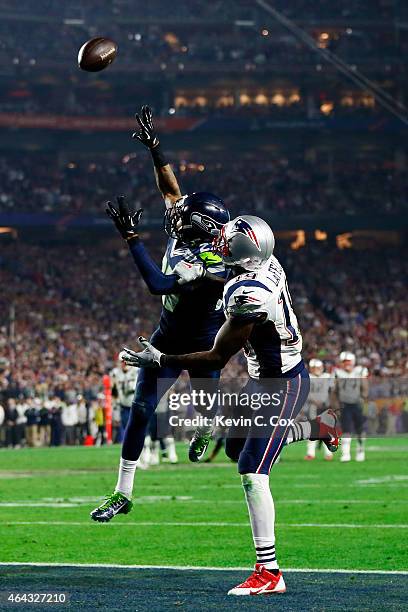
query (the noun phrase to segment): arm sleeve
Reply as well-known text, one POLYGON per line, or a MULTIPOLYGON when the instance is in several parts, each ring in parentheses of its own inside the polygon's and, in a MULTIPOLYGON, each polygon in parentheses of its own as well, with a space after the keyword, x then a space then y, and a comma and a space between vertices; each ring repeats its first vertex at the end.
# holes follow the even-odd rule
POLYGON ((189 289, 183 289, 183 286, 177 284, 177 280, 178 276, 174 274, 168 275, 164 274, 153 260, 140 240, 136 239, 129 242, 129 248, 137 267, 151 294, 156 295, 160 295, 176 293, 181 293, 189 289))

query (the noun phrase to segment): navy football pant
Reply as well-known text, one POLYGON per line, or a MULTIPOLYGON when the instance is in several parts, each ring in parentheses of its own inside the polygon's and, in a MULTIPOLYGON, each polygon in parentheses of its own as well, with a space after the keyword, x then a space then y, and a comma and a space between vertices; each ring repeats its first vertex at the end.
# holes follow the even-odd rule
POLYGON ((356 433, 359 437, 363 433, 364 425, 364 419, 363 408, 360 403, 351 404, 345 403, 341 403, 341 423, 343 432, 348 433, 356 433))
MULTIPOLYGON (((148 424, 160 400, 177 380, 184 368, 174 367, 162 367, 164 368, 141 369, 139 375, 130 414, 123 441, 122 450, 122 458, 133 461, 137 460, 142 452, 148 424)), ((188 345, 182 347, 178 346, 173 339, 166 337, 158 328, 151 337, 151 343, 158 349, 164 352, 175 354, 182 354, 205 349, 200 347, 194 348, 188 345)), ((220 371, 195 370, 189 371, 192 387, 196 387, 198 391, 203 388, 202 380, 198 389, 194 383, 194 379, 205 379, 209 382, 205 386, 207 391, 216 392, 220 375, 220 371)), ((213 341, 212 337, 209 341, 211 349, 213 341)), ((211 412, 205 412, 205 416, 211 416, 211 412)))
POLYGON ((258 380, 250 379, 242 390, 241 394, 267 394, 276 398, 280 397, 278 405, 268 404, 255 411, 245 408, 236 410, 233 416, 241 415, 252 420, 251 425, 230 427, 226 443, 226 452, 227 456, 238 463, 238 470, 240 474, 256 473, 268 475, 281 452, 290 430, 290 421, 296 418, 308 397, 310 387, 310 383, 308 371, 305 367, 298 375, 291 379, 258 380), (257 423, 253 421, 257 416, 257 423), (275 417, 271 423, 271 417, 275 417))

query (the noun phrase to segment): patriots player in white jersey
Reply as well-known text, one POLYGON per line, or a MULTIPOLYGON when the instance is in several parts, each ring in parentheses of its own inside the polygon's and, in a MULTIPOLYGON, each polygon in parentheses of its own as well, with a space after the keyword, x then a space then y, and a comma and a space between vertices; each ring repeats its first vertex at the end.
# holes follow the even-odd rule
POLYGON ((352 432, 354 431, 357 437, 356 461, 361 462, 365 461, 365 451, 364 446, 365 442, 364 425, 363 402, 367 401, 369 389, 368 384, 368 372, 367 368, 356 364, 356 358, 354 354, 344 350, 339 356, 340 366, 335 370, 336 384, 336 394, 340 404, 341 412, 341 421, 343 432, 341 462, 347 462, 351 461, 351 448, 352 432))
POLYGON ((201 366, 223 368, 232 356, 243 348, 247 357, 249 378, 241 392, 240 401, 237 407, 240 416, 251 417, 229 429, 226 444, 226 454, 237 462, 247 502, 257 560, 254 571, 247 580, 229 591, 230 595, 258 595, 285 592, 286 588, 275 554, 274 504, 269 485, 269 474, 285 444, 303 439, 322 438, 334 452, 339 444, 335 415, 330 409, 311 422, 294 422, 309 393, 309 376, 301 355, 302 339, 283 268, 273 255, 274 235, 267 223, 258 217, 243 215, 226 224, 214 242, 214 248, 222 257, 225 264, 231 268, 233 277, 226 284, 224 290, 224 308, 227 318, 217 335, 213 347, 207 351, 182 355, 163 354, 144 339, 139 339, 145 351, 138 353, 126 348, 121 352, 121 358, 130 365, 151 368, 167 365, 187 367, 201 366), (270 399, 255 412, 245 407, 242 398, 255 397, 262 394, 270 399))
MULTIPOLYGON (((324 371, 324 364, 320 359, 314 358, 309 361, 310 387, 310 391, 305 408, 309 419, 314 419, 322 412, 328 409, 331 404, 331 395, 335 384, 334 379, 329 373, 324 371)), ((314 460, 316 455, 317 440, 308 440, 307 445, 307 453, 304 460, 314 460)), ((329 450, 326 445, 323 444, 324 459, 328 461, 333 460, 333 455, 329 450)))

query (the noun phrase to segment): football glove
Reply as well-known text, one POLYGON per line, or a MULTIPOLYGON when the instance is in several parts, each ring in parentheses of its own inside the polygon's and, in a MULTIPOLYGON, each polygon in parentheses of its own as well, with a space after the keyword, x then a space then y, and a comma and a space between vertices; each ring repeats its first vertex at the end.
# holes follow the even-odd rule
POLYGON ((119 355, 119 359, 129 366, 148 368, 160 367, 160 359, 163 354, 149 343, 144 337, 140 336, 138 340, 144 350, 140 352, 136 352, 126 347, 125 346, 119 355))
POLYGON ((174 268, 174 272, 180 277, 177 280, 177 282, 180 286, 204 277, 206 272, 205 267, 200 263, 191 263, 187 261, 179 261, 174 268))
POLYGON ((140 126, 140 130, 133 133, 132 138, 137 139, 149 149, 152 149, 159 145, 159 140, 156 133, 152 120, 152 112, 150 106, 144 105, 141 109, 141 116, 138 114, 135 115, 137 122, 140 126))
POLYGON ((117 206, 113 205, 111 201, 108 201, 106 211, 107 215, 112 219, 118 231, 124 239, 128 240, 137 236, 138 234, 137 228, 144 209, 140 209, 133 212, 126 201, 125 196, 117 196, 117 206))

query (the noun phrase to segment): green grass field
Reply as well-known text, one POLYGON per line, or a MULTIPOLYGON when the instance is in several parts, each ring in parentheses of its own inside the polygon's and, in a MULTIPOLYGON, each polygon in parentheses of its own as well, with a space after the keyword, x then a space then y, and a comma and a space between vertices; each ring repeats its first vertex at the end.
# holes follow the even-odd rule
MULTIPOLYGON (((222 452, 218 464, 193 465, 188 463, 186 446, 179 445, 178 450, 181 463, 177 466, 164 465, 136 474, 135 507, 131 514, 118 517, 109 524, 101 525, 90 521, 89 513, 97 504, 98 500, 114 488, 120 447, 0 450, 0 562, 51 562, 234 567, 252 566, 254 560, 247 514, 236 466, 228 462, 222 452)), ((408 483, 408 438, 367 441, 367 462, 340 464, 338 456, 329 464, 320 456, 312 463, 303 461, 305 447, 301 443, 285 449, 282 462, 273 469, 271 482, 276 508, 277 534, 277 552, 281 566, 288 568, 308 568, 408 570, 406 550, 408 483)))

